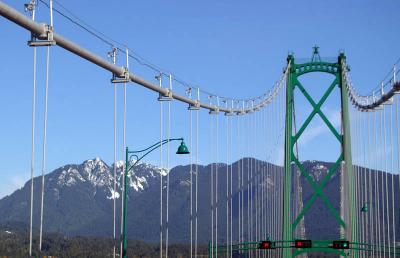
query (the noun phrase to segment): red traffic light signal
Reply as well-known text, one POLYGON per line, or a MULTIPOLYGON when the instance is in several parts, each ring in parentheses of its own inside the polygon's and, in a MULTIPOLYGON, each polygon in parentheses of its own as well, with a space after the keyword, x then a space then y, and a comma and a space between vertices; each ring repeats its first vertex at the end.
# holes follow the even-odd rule
POLYGON ((273 243, 270 241, 262 241, 259 245, 258 249, 273 249, 273 243))
POLYGON ((312 241, 310 240, 295 240, 295 248, 312 248, 312 241))
POLYGON ((339 240, 337 241, 333 241, 333 243, 332 248, 335 249, 350 249, 350 242, 348 241, 343 240, 339 240))

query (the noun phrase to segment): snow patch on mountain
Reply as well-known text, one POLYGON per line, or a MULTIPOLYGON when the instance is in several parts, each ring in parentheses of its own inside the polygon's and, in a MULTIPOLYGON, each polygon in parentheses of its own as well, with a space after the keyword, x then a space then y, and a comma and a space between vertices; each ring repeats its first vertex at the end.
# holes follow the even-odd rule
POLYGON ((83 182, 86 181, 79 172, 78 170, 72 167, 69 167, 67 170, 63 170, 60 174, 58 178, 57 184, 61 186, 71 186, 77 183, 77 181, 83 182))
POLYGON ((105 197, 108 199, 118 199, 120 196, 119 192, 117 191, 112 190, 114 189, 109 188, 109 190, 111 194, 112 195, 105 197))
POLYGON ((328 168, 324 165, 316 162, 312 162, 313 166, 312 165, 310 173, 311 172, 313 176, 315 181, 319 182, 322 177, 327 174, 328 170, 328 168))

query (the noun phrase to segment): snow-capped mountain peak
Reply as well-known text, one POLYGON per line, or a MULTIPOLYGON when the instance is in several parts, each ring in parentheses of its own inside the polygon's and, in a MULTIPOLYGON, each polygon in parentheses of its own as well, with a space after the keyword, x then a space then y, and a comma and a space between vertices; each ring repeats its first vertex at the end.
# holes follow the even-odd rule
MULTIPOLYGON (((85 160, 81 165, 67 165, 61 168, 59 173, 57 173, 57 180, 56 178, 57 185, 64 187, 70 187, 82 183, 88 183, 93 187, 107 187, 107 198, 111 199, 115 198, 119 198, 119 192, 122 187, 122 178, 125 162, 121 160, 117 161, 112 166, 108 166, 103 160, 97 157, 97 158, 85 160), (114 180, 118 191, 113 192, 114 180), (114 176, 114 168, 116 173, 114 176)), ((164 168, 160 168, 156 166, 140 162, 128 171, 128 186, 137 192, 145 190, 149 185, 149 179, 160 177, 160 173, 164 177, 168 174, 168 170, 164 168)), ((134 165, 135 161, 131 159, 130 166, 134 165)), ((53 181, 51 177, 49 180, 53 181)))

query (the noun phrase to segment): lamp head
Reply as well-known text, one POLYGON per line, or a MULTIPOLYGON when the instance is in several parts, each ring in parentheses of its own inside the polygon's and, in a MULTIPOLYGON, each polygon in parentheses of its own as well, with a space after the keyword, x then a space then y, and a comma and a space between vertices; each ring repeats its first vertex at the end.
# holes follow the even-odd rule
POLYGON ((176 154, 188 154, 190 153, 187 146, 185 144, 183 140, 182 139, 180 146, 179 146, 177 151, 176 154))

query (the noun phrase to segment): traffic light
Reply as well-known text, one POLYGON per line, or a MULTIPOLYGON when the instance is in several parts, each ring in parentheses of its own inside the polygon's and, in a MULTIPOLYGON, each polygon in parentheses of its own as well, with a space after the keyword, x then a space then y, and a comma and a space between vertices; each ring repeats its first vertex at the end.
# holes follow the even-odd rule
POLYGON ((312 241, 310 240, 295 240, 295 248, 312 248, 312 241))
POLYGON ((258 249, 274 249, 274 243, 270 241, 262 241, 259 245, 258 249))
POLYGON ((332 248, 335 249, 349 249, 350 247, 350 242, 348 241, 343 240, 339 240, 337 241, 333 241, 333 243, 332 248))

